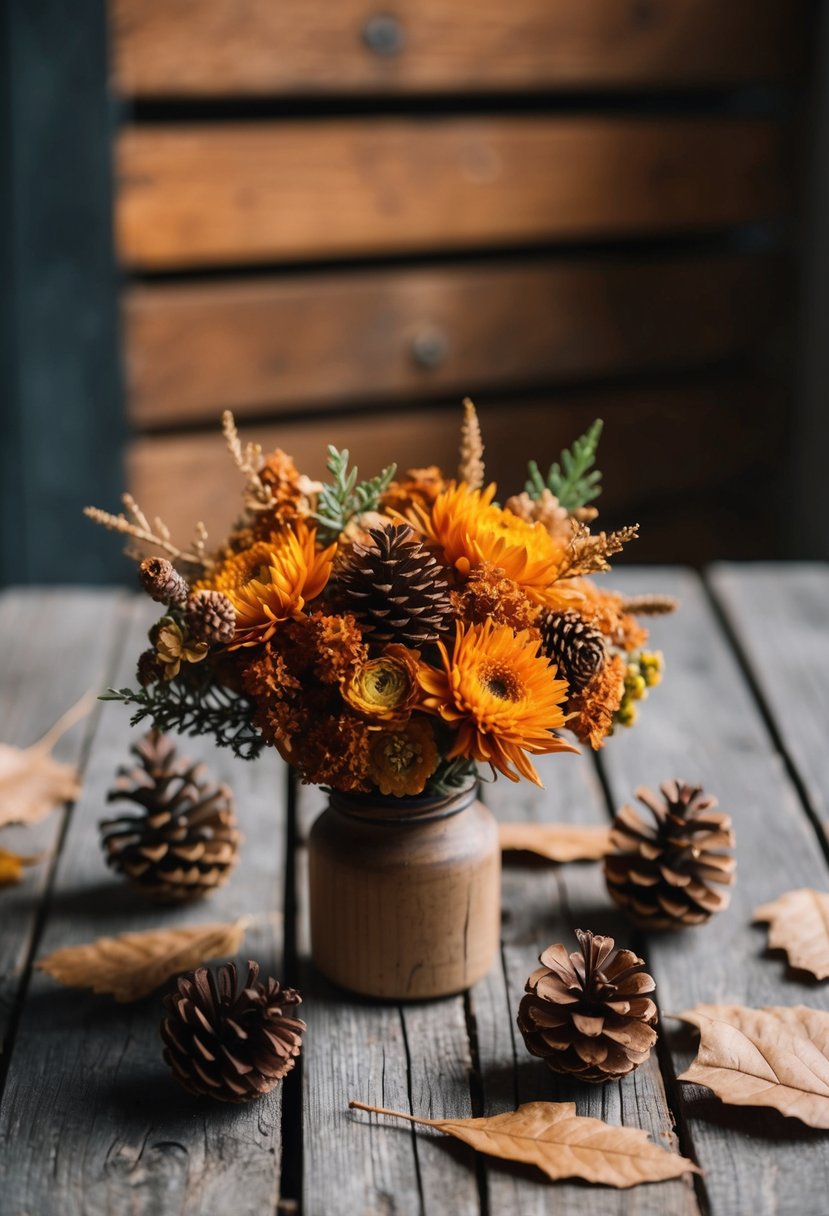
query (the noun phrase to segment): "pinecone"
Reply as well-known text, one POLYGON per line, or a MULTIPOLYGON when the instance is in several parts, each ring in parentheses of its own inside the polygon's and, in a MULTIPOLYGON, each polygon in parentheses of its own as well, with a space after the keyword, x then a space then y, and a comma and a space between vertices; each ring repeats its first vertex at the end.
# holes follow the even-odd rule
POLYGON ((139 684, 145 687, 161 680, 163 675, 163 667, 159 661, 156 650, 152 648, 146 650, 141 653, 137 662, 136 677, 139 684))
POLYGON ((301 1049, 301 1036, 306 1024, 292 1015, 302 999, 294 989, 283 989, 278 981, 269 977, 265 983, 258 982, 259 964, 249 960, 247 978, 239 992, 235 963, 222 964, 216 971, 203 966, 178 978, 175 990, 163 998, 166 1015, 160 1029, 165 1047, 163 1057, 182 1086, 193 1094, 241 1104, 269 1092, 293 1067, 301 1049))
POLYGON ((656 1005, 649 995, 656 989, 653 979, 643 971, 643 961, 627 949, 614 950, 614 939, 576 929, 580 950, 568 955, 564 944, 551 945, 538 958, 542 966, 530 975, 518 1012, 518 1024, 529 1052, 544 1059, 552 1071, 571 1075, 582 1081, 597 1083, 626 1076, 646 1060, 658 1036, 653 1026, 657 1019, 656 1005))
POLYGON ((107 796, 107 802, 129 801, 141 809, 136 813, 128 811, 99 823, 108 864, 125 875, 136 888, 154 901, 177 902, 202 896, 225 882, 236 863, 241 836, 237 829, 230 790, 224 785, 215 786, 205 779, 203 765, 178 756, 172 741, 153 730, 130 748, 139 763, 119 767, 116 783, 107 796))
POLYGON ((189 637, 195 641, 211 644, 226 643, 231 641, 235 633, 236 617, 235 610, 230 600, 221 592, 209 590, 201 590, 192 595, 187 602, 185 614, 189 637))
POLYGON ((608 654, 604 636, 600 631, 588 623, 576 611, 549 611, 540 622, 543 652, 556 663, 560 676, 567 680, 571 693, 579 692, 602 670, 607 660, 608 654))
POLYGON ((646 822, 635 807, 623 806, 615 818, 610 840, 617 851, 605 860, 605 876, 611 897, 626 911, 634 924, 655 928, 675 928, 702 923, 729 904, 729 892, 715 890, 711 884, 729 886, 734 880, 736 861, 729 851, 736 844, 729 815, 715 811, 717 800, 704 794, 701 788, 678 781, 667 781, 660 788, 665 800, 642 786, 635 791, 636 797, 652 814, 655 824, 646 822))
POLYGON ((436 640, 450 629, 453 619, 447 579, 435 558, 415 536, 407 524, 391 525, 368 530, 373 544, 354 543, 352 559, 340 574, 339 581, 347 606, 374 642, 395 642, 417 646, 436 640))
POLYGON ((174 606, 180 606, 187 600, 188 586, 186 581, 169 560, 156 556, 143 559, 139 566, 139 579, 143 588, 154 601, 174 606))

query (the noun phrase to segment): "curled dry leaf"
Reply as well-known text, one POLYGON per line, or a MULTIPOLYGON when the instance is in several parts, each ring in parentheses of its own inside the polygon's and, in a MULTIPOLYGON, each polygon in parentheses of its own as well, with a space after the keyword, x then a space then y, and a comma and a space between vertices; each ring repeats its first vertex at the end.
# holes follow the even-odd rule
POLYGON ((171 976, 194 969, 210 958, 234 955, 241 947, 247 922, 243 919, 230 923, 216 923, 125 934, 111 938, 104 937, 86 945, 58 949, 38 962, 37 967, 63 984, 79 987, 90 987, 94 992, 112 994, 118 1002, 134 1001, 152 992, 171 976))
POLYGON ((741 1006, 699 1005, 675 1017, 698 1027, 701 1038, 696 1060, 678 1079, 707 1086, 724 1102, 731 1105, 771 1107, 812 1127, 829 1129, 829 1013, 802 1006, 754 1009, 741 1006))
POLYGON ((809 888, 802 888, 785 893, 777 899, 758 908, 754 914, 754 920, 770 923, 768 947, 784 950, 792 967, 807 971, 819 980, 829 977, 829 895, 809 888))
POLYGON ((537 1166, 552 1180, 577 1177, 587 1181, 621 1188, 678 1177, 685 1172, 700 1172, 697 1166, 689 1160, 655 1145, 644 1130, 610 1125, 598 1119, 576 1115, 575 1103, 532 1102, 522 1105, 516 1110, 485 1118, 459 1119, 437 1119, 421 1118, 351 1100, 350 1108, 402 1118, 414 1123, 430 1126, 463 1141, 478 1151, 503 1159, 537 1166))
POLYGON ((17 883, 21 880, 24 868, 38 863, 43 858, 42 854, 27 856, 20 855, 0 847, 0 887, 17 883))
POLYGON ((565 824, 549 824, 530 822, 500 824, 499 830, 501 851, 528 851, 558 863, 581 861, 601 860, 612 851, 610 840, 610 828, 602 826, 584 826, 565 824))
POLYGON ((0 742, 0 827, 13 823, 33 823, 42 819, 57 806, 77 798, 81 789, 75 767, 55 760, 49 753, 56 740, 89 711, 94 698, 88 693, 61 718, 39 742, 25 749, 0 742))

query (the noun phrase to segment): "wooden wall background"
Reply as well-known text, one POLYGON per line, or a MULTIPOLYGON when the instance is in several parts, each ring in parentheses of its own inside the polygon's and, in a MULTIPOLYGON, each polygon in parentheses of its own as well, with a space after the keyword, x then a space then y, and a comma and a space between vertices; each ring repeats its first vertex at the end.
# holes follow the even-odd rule
MULTIPOLYGON (((80 0, 72 20, 106 33, 112 170, 112 276, 96 297, 100 314, 118 293, 118 348, 95 385, 95 410, 119 415, 118 386, 123 383, 126 444, 111 421, 96 466, 76 455, 86 497, 114 507, 120 445, 131 491, 180 531, 202 516, 218 539, 239 500, 217 426, 222 409, 233 407, 245 433, 286 449, 312 474, 322 473, 326 443, 348 446, 366 474, 389 461, 454 465, 460 398, 474 396, 484 425, 490 471, 507 491, 521 486, 527 455, 546 463, 598 414, 605 418, 606 520, 643 522, 637 557, 688 560, 779 553, 778 507, 767 489, 785 451, 794 390, 793 338, 803 137, 817 5, 809 0, 388 0, 80 0)), ((15 18, 56 60, 72 52, 68 84, 81 72, 81 54, 52 0, 57 31, 14 0, 15 18)), ((74 189, 108 207, 108 190, 81 162, 74 189)), ((53 92, 55 138, 71 145, 84 114, 64 115, 53 92)), ((72 315, 69 285, 61 283, 72 341, 92 341, 95 329, 72 315)), ((32 354, 32 384, 60 387, 32 354)), ((44 410, 33 411, 30 427, 43 426, 44 410)), ((100 126, 101 97, 88 104, 100 126)))

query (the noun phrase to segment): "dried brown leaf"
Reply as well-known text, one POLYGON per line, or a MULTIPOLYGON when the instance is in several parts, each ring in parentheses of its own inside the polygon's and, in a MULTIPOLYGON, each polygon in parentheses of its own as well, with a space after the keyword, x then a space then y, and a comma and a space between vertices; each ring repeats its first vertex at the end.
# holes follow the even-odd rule
POLYGON ((24 856, 0 847, 0 886, 13 885, 21 881, 24 868, 35 864, 42 860, 43 854, 24 856))
POLYGON ((678 1079, 707 1086, 724 1102, 731 1105, 771 1107, 812 1127, 829 1129, 829 1013, 801 1006, 754 1009, 736 1005, 699 1005, 677 1017, 699 1028, 701 1039, 696 1059, 678 1079))
POLYGON ((196 968, 210 958, 234 955, 241 947, 247 922, 241 919, 231 923, 216 923, 125 934, 112 938, 104 937, 85 945, 58 949, 38 962, 37 967, 63 984, 79 987, 90 987, 94 992, 112 994, 118 1002, 134 1001, 152 992, 171 976, 196 968))
POLYGON ((768 947, 784 950, 792 967, 807 971, 817 979, 829 978, 829 895, 809 888, 803 888, 788 892, 757 909, 754 914, 754 921, 769 922, 769 927, 768 947))
POLYGON ((558 863, 580 861, 601 860, 612 852, 609 827, 523 822, 501 824, 499 830, 501 851, 528 851, 558 863))
POLYGON ((498 1158, 538 1166, 552 1181, 573 1177, 620 1188, 677 1177, 686 1172, 701 1172, 692 1162, 651 1142, 644 1130, 610 1125, 598 1119, 576 1115, 575 1103, 533 1102, 522 1105, 516 1110, 485 1118, 459 1119, 428 1119, 351 1101, 350 1108, 402 1118, 412 1122, 433 1127, 466 1143, 476 1150, 498 1158))
POLYGON ((0 742, 0 827, 13 823, 31 824, 39 821, 59 805, 77 798, 81 788, 74 766, 56 761, 50 754, 51 748, 59 737, 86 714, 94 701, 92 694, 86 694, 56 723, 44 737, 31 747, 21 748, 0 742))

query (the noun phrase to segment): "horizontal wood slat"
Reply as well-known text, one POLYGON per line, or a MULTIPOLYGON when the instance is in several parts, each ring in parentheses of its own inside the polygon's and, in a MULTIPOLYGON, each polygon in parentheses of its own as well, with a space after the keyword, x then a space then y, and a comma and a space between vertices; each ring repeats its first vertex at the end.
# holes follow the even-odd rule
POLYGON ((679 87, 780 79, 797 66, 807 0, 584 0, 400 0, 374 7, 360 0, 110 0, 116 85, 123 94, 169 96, 459 91, 464 90, 534 90, 557 87, 679 87))
POLYGON ((473 248, 489 244, 631 236, 715 228, 775 216, 785 203, 787 175, 783 126, 769 120, 726 118, 557 118, 527 116, 499 118, 327 120, 127 127, 118 138, 117 244, 125 264, 148 269, 473 248))
POLYGON ((125 298, 125 341, 130 415, 138 427, 213 419, 227 406, 240 415, 324 402, 329 406, 382 398, 472 392, 707 362, 729 356, 760 336, 773 314, 777 260, 748 255, 661 259, 593 259, 351 273, 214 284, 137 286, 125 298))
MULTIPOLYGON (((479 405, 489 477, 497 480, 503 497, 522 488, 530 456, 544 468, 599 415, 606 419, 600 462, 607 489, 601 500, 602 511, 618 513, 643 502, 687 494, 704 495, 707 487, 727 482, 753 466, 766 453, 772 392, 767 385, 743 378, 716 377, 702 385, 619 389, 542 398, 531 402, 510 399, 479 405)), ((450 476, 455 470, 461 409, 455 406, 433 409, 397 410, 243 427, 242 438, 260 441, 266 450, 279 446, 293 455, 299 468, 313 477, 323 477, 327 443, 348 448, 364 476, 372 475, 393 460, 403 469, 438 462, 450 476)), ((204 519, 215 544, 223 538, 240 507, 241 484, 226 452, 218 427, 212 433, 138 438, 128 447, 128 485, 146 511, 161 514, 176 535, 188 536, 197 519, 204 519)))

